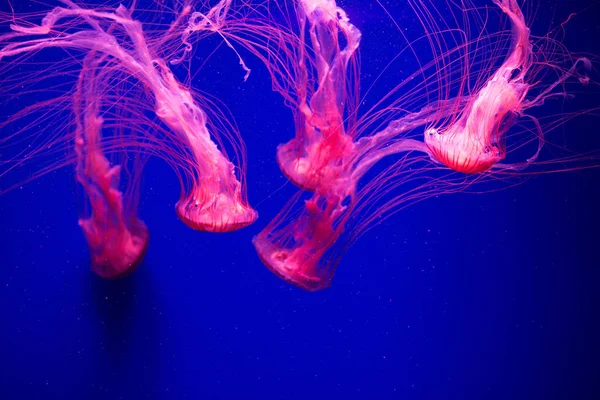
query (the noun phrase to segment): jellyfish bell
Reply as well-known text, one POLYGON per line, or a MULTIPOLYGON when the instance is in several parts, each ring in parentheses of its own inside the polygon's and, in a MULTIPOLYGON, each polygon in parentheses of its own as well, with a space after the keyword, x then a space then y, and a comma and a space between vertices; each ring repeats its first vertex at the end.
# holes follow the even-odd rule
POLYGON ((450 169, 467 174, 477 174, 488 170, 497 163, 505 158, 505 150, 499 148, 494 144, 486 144, 484 147, 479 143, 459 135, 458 137, 450 133, 439 133, 435 128, 431 128, 426 131, 426 140, 428 147, 433 159, 443 164, 450 169))
POLYGON ((329 287, 334 269, 324 267, 323 257, 342 232, 344 228, 343 224, 337 224, 343 207, 340 202, 329 201, 323 196, 315 194, 308 200, 302 200, 299 193, 291 199, 286 206, 285 211, 278 216, 261 232, 252 240, 259 257, 265 266, 278 277, 307 291, 317 291, 329 287), (301 207, 300 214, 296 219, 288 220, 286 215, 297 206, 301 207))
MULTIPOLYGON (((241 196, 229 196, 225 194, 228 190, 213 191, 200 184, 198 188, 191 192, 189 196, 179 200, 176 204, 176 211, 178 216, 186 225, 195 230, 207 232, 229 232, 246 227, 254 222, 258 216, 257 212, 247 204, 238 200, 241 196)), ((241 188, 234 188, 233 192, 239 192, 241 188)))
POLYGON ((293 285, 310 292, 324 289, 330 286, 331 281, 330 277, 324 276, 319 273, 318 265, 320 261, 321 254, 317 253, 311 253, 301 247, 297 249, 284 249, 272 248, 267 239, 257 235, 253 240, 253 244, 262 263, 277 277, 293 285))
POLYGON ((514 121, 515 110, 518 110, 521 99, 510 85, 499 84, 497 88, 495 81, 490 81, 486 87, 478 95, 473 105, 466 105, 466 113, 456 123, 451 125, 446 129, 429 128, 425 130, 425 142, 434 159, 455 171, 470 174, 475 174, 488 170, 506 157, 505 136, 514 121))
POLYGON ((278 146, 277 153, 277 162, 285 176, 297 186, 307 191, 315 191, 343 177, 347 170, 347 165, 354 152, 354 144, 351 136, 343 134, 324 134, 311 127, 313 131, 311 139, 306 140, 295 138, 285 144, 278 146), (318 139, 313 137, 319 135, 318 139))
MULTIPOLYGON (((118 210, 107 208, 102 209, 103 205, 96 204, 93 217, 79 219, 79 225, 83 231, 89 246, 93 272, 105 279, 118 279, 129 275, 135 271, 143 260, 148 249, 149 233, 145 224, 139 220, 133 221, 126 227, 120 223, 115 224, 110 220, 118 210)), ((90 201, 98 201, 92 198, 95 195, 90 193, 90 201)))

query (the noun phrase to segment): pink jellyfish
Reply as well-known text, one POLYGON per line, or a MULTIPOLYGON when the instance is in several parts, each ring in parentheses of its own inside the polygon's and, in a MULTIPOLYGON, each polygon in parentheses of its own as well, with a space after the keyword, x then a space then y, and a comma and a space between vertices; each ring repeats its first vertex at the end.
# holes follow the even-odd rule
POLYGON ((299 0, 296 8, 300 31, 297 56, 298 63, 297 72, 293 86, 297 94, 297 103, 294 107, 296 112, 296 137, 277 149, 277 160, 284 174, 297 185, 308 190, 314 190, 338 178, 344 171, 344 160, 354 152, 352 137, 345 132, 345 111, 353 118, 357 105, 358 95, 352 78, 358 79, 357 52, 361 36, 360 31, 351 24, 345 13, 333 0, 321 1, 299 0), (313 65, 307 65, 310 57, 313 65), (310 41, 304 36, 307 31, 310 41), (315 75, 311 77, 311 70, 315 75))
MULTIPOLYGON (((3 98, 42 92, 22 88, 60 76, 69 77, 80 68, 76 90, 48 100, 41 100, 0 123, 2 131, 14 128, 12 132, 0 138, 0 146, 12 150, 4 153, 1 162, 2 191, 8 190, 22 182, 10 183, 9 177, 27 164, 40 165, 28 180, 70 163, 77 162, 77 178, 84 188, 92 210, 90 217, 79 220, 91 247, 94 270, 104 277, 120 276, 134 268, 142 258, 147 244, 148 232, 135 215, 138 183, 134 182, 139 173, 145 154, 161 157, 174 167, 182 183, 182 194, 175 208, 180 219, 193 229, 212 232, 225 232, 241 228, 253 222, 258 214, 248 205, 244 182, 245 166, 243 145, 235 128, 222 119, 223 114, 215 111, 210 103, 177 80, 165 59, 174 55, 182 45, 180 28, 191 13, 191 7, 185 7, 167 29, 152 30, 152 23, 143 30, 143 25, 133 17, 133 10, 124 7, 88 9, 67 0, 60 0, 66 7, 58 7, 47 13, 39 24, 36 14, 0 15, 0 22, 10 22, 11 32, 0 36, 0 75, 3 82, 0 94, 3 98), (124 150, 134 153, 138 161, 133 174, 128 174, 127 191, 119 192, 120 165, 112 165, 106 156, 124 150), (31 67, 28 63, 38 52, 51 48, 64 49, 69 58, 52 64, 38 64, 48 72, 35 70, 20 74, 17 66, 31 67), (45 125, 60 115, 66 117, 68 108, 75 112, 76 123, 73 130, 65 128, 65 124, 45 125), (217 134, 230 140, 236 165, 226 156, 224 143, 217 134), (13 127, 24 116, 37 118, 34 123, 21 127, 13 127), (65 154, 73 143, 74 137, 75 155, 65 154), (83 66, 76 60, 83 54, 83 66)), ((203 15, 207 28, 204 33, 210 34, 224 16, 223 0, 203 15)), ((63 89, 64 84, 51 89, 63 89)))
MULTIPOLYGON (((590 69, 590 61, 581 57, 575 65, 558 80, 533 99, 528 99, 527 94, 535 82, 530 73, 533 63, 533 47, 530 37, 530 31, 516 0, 494 0, 495 4, 509 17, 512 28, 512 47, 502 65, 478 88, 471 94, 463 108, 443 127, 431 127, 425 130, 425 142, 433 158, 450 168, 457 171, 470 174, 488 170, 506 157, 506 133, 513 123, 516 116, 524 114, 527 109, 541 104, 548 93, 568 77, 573 76, 578 63, 584 64, 585 69, 590 69)), ((529 164, 537 158, 543 144, 543 132, 538 125, 539 145, 536 152, 524 164, 529 164)), ((512 165, 504 168, 514 168, 518 166, 512 165)), ((519 164, 520 169, 525 165, 519 164)))
MULTIPOLYGON (((99 90, 93 64, 93 53, 84 60, 83 67, 74 97, 75 115, 77 122, 75 133, 75 150, 77 157, 76 175, 91 205, 91 213, 89 217, 80 219, 79 223, 83 230, 90 248, 93 270, 100 276, 108 279, 121 277, 132 272, 143 259, 148 243, 148 231, 144 223, 137 218, 135 207, 130 210, 125 210, 123 194, 118 190, 121 165, 111 166, 102 149, 102 131, 103 119, 99 115, 99 90)), ((131 184, 136 185, 140 179, 133 179, 131 184)), ((132 201, 133 194, 127 200, 132 201)))

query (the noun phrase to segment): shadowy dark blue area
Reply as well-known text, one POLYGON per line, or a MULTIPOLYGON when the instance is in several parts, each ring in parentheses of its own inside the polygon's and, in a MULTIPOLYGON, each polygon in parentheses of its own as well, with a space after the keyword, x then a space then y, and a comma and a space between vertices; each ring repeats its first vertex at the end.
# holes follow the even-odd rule
MULTIPOLYGON (((282 177, 274 158, 276 146, 293 136, 293 119, 279 96, 271 91, 267 73, 257 60, 246 57, 253 74, 245 84, 235 54, 222 49, 200 71, 193 84, 223 100, 236 119, 248 149, 249 198, 261 215, 253 226, 227 235, 193 232, 178 220, 173 209, 180 189, 175 175, 161 160, 151 160, 144 171, 140 215, 150 230, 150 248, 142 265, 133 275, 118 281, 103 281, 90 272, 88 249, 77 222, 80 198, 71 168, 59 170, 0 197, 0 399, 286 399, 501 399, 600 399, 597 311, 600 301, 599 239, 600 209, 599 170, 586 170, 537 176, 516 187, 489 194, 461 194, 430 199, 402 211, 370 231, 343 258, 331 289, 310 294, 280 281, 261 264, 250 242, 296 190, 282 177)), ((367 80, 400 49, 385 36, 394 37, 396 29, 376 2, 348 1, 347 12, 364 33, 361 55, 367 80)), ((595 10, 582 12, 568 27, 565 43, 574 50, 600 54, 595 10)), ((598 149, 598 118, 580 117, 551 134, 580 149, 598 149)), ((564 21, 570 12, 584 10, 588 3, 580 1, 556 9, 543 6, 537 11, 539 20, 564 21)), ((401 27, 409 29, 417 23, 405 6, 389 7, 401 27)), ((571 106, 585 108, 598 103, 598 93, 579 94, 571 106)), ((541 113, 559 110, 551 104, 541 113)))

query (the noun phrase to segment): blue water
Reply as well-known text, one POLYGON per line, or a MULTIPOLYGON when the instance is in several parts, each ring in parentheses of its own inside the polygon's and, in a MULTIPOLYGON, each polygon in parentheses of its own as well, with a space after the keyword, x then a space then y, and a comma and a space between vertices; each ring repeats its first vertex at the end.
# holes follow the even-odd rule
MULTIPOLYGON (((600 299, 598 250, 600 218, 599 170, 589 170, 537 176, 516 187, 482 195, 462 194, 429 199, 396 215, 366 234, 343 258, 331 288, 310 294, 280 281, 261 264, 250 242, 296 190, 281 174, 274 160, 275 147, 294 135, 291 115, 278 94, 271 92, 266 70, 253 58, 246 59, 253 72, 245 84, 234 54, 221 50, 193 83, 224 101, 234 115, 248 147, 249 199, 261 215, 256 224, 237 232, 219 235, 191 231, 178 220, 173 209, 179 193, 177 177, 160 160, 152 160, 145 169, 139 215, 151 231, 150 248, 143 264, 131 277, 118 281, 102 281, 90 272, 88 249, 77 222, 79 197, 71 168, 62 169, 0 197, 0 399, 378 399, 600 399, 597 311, 600 299)), ((348 14, 363 32, 362 55, 365 76, 381 67, 398 50, 387 36, 395 29, 374 1, 346 1, 348 14)), ((564 40, 572 48, 600 54, 600 26, 593 19, 595 9, 581 13, 564 40)), ((582 149, 598 148, 598 118, 581 117, 553 134, 582 149)), ((598 104, 597 88, 577 95, 581 106, 598 104)), ((582 10, 592 2, 577 1, 556 11, 564 20, 569 12, 582 10)), ((410 13, 390 6, 396 17, 410 28, 410 13)), ((544 6, 537 17, 547 21, 554 9, 544 6)))

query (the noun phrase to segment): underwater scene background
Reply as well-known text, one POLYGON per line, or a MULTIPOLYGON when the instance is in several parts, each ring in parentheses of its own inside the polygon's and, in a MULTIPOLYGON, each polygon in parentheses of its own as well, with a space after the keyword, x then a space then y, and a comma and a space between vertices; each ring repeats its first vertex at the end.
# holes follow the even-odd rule
MULTIPOLYGON (((262 265, 251 241, 298 190, 281 172, 275 160, 276 147, 294 136, 294 120, 280 95, 271 90, 270 76, 263 64, 242 48, 237 49, 252 72, 246 82, 236 55, 215 34, 196 44, 191 66, 192 86, 221 100, 233 116, 247 147, 248 202, 259 212, 259 219, 247 228, 224 234, 197 233, 181 223, 174 211, 180 181, 165 162, 151 158, 143 170, 139 215, 151 231, 148 252, 138 270, 124 279, 105 281, 90 272, 89 248, 77 222, 83 200, 71 166, 59 169, 0 196, 0 399, 442 399, 600 399, 599 334, 596 317, 600 297, 598 252, 600 217, 600 170, 593 168, 531 176, 510 187, 499 182, 497 191, 444 195, 416 203, 376 225, 344 254, 331 287, 311 294, 281 280, 262 265)), ((422 28, 408 5, 395 1, 347 0, 338 2, 362 34, 360 56, 363 93, 404 45, 398 27, 408 34, 422 28)), ((589 1, 555 1, 526 8, 535 11, 531 30, 540 35, 576 14, 565 26, 563 42, 570 51, 600 55, 598 6, 589 1)), ((599 117, 592 113, 575 118, 549 134, 550 139, 582 153, 600 148, 599 117)), ((538 116, 599 106, 598 87, 578 89, 573 98, 550 101, 536 111, 538 116)), ((407 56, 370 89, 365 103, 384 96, 391 87, 420 67, 414 57, 407 56)), ((51 7, 37 2, 0 0, 1 11, 45 11, 51 7)), ((22 108, 18 98, 1 115, 22 108)), ((57 50, 50 50, 47 61, 56 60, 57 50)), ((478 0, 477 6, 494 6, 478 0)))

